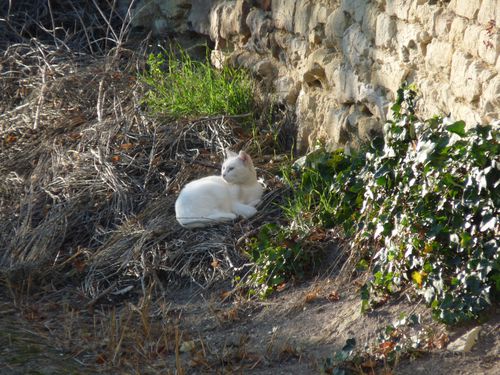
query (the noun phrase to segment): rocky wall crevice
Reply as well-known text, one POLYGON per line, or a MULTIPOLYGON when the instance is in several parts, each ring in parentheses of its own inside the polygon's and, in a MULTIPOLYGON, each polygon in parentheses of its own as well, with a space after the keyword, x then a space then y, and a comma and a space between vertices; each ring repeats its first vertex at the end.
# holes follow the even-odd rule
POLYGON ((136 16, 136 25, 150 25, 158 33, 174 30, 180 32, 190 30, 210 37, 215 44, 211 59, 215 65, 228 62, 246 67, 268 84, 269 94, 295 111, 298 123, 298 146, 302 152, 319 140, 323 140, 331 149, 348 145, 355 148, 373 138, 389 115, 390 104, 403 81, 414 82, 420 90, 419 114, 424 117, 441 114, 465 120, 468 126, 499 120, 500 110, 500 0, 316 0, 144 0, 136 16))

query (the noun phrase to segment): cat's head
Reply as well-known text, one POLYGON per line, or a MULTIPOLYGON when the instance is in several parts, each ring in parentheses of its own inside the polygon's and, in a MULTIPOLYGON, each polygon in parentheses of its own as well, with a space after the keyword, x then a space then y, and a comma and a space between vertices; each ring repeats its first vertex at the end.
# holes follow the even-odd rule
POLYGON ((244 184, 249 183, 254 181, 256 177, 256 174, 251 157, 244 151, 240 151, 239 154, 226 150, 226 159, 223 164, 221 173, 222 177, 226 182, 234 184, 244 184))

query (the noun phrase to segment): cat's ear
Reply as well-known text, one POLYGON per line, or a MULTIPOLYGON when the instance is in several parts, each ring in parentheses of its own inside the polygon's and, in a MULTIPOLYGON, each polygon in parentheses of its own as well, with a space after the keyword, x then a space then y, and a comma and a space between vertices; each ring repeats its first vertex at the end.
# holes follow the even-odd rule
POLYGON ((227 159, 238 156, 238 154, 232 151, 228 148, 225 148, 224 151, 225 159, 227 159))
POLYGON ((239 155, 235 152, 234 152, 227 148, 225 148, 224 151, 224 158, 226 159, 233 158, 239 155))
POLYGON ((252 166, 253 165, 251 157, 245 151, 241 150, 238 155, 238 158, 243 161, 245 165, 250 166, 252 166))

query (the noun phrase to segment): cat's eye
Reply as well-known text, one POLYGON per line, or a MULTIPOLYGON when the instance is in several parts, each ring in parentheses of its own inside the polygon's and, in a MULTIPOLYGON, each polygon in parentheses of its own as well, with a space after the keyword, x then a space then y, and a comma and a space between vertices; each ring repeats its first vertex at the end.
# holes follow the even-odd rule
POLYGON ((228 170, 229 171, 233 170, 235 168, 233 167, 229 167, 228 170))

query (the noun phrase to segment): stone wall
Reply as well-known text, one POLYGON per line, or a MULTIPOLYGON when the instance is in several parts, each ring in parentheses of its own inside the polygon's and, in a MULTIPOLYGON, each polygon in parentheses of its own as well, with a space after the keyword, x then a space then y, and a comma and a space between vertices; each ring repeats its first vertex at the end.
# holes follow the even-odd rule
MULTIPOLYGON (((500 0, 296 0, 144 0, 155 4, 155 15, 179 30, 189 30, 209 36, 215 43, 212 59, 215 64, 228 60, 250 69, 259 77, 269 83, 269 92, 296 111, 299 128, 299 148, 304 151, 318 139, 323 139, 333 148, 348 144, 355 148, 362 142, 367 141, 379 130, 389 114, 388 110, 398 88, 404 80, 416 83, 422 95, 419 111, 425 117, 437 114, 451 114, 453 118, 465 120, 469 126, 499 119, 500 107, 500 0)), ((158 26, 162 21, 155 20, 151 23, 158 26)))

